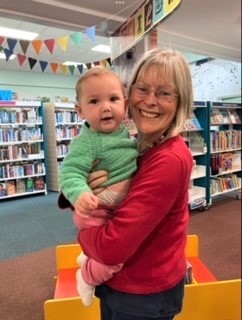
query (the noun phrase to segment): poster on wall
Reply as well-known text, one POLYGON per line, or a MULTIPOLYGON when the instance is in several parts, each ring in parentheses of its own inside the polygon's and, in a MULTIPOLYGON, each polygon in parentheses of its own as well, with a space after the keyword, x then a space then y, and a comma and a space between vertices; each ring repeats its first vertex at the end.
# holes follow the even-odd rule
POLYGON ((111 36, 111 59, 112 61, 123 54, 126 51, 136 44, 139 41, 154 27, 158 25, 161 21, 173 12, 180 4, 182 0, 145 0, 142 4, 131 16, 131 17, 122 24, 111 36))

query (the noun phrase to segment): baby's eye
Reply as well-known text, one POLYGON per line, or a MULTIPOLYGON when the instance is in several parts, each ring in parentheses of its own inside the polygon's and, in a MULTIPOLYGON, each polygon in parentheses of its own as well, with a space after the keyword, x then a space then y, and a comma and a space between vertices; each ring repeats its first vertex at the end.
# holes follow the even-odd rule
POLYGON ((110 101, 114 102, 120 99, 118 98, 120 97, 114 96, 110 98, 110 101))
POLYGON ((93 99, 88 102, 91 104, 96 104, 100 101, 97 99, 93 99))

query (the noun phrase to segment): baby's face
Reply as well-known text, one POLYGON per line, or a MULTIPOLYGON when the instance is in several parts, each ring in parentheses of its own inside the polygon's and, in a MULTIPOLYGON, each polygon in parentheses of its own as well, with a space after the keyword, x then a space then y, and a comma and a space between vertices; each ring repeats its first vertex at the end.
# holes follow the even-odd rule
POLYGON ((125 101, 123 92, 121 84, 118 78, 112 75, 108 74, 104 74, 96 76, 91 76, 84 81, 81 86, 81 93, 79 101, 77 108, 79 115, 87 121, 93 130, 97 131, 109 133, 115 131, 123 120, 125 115, 125 101))

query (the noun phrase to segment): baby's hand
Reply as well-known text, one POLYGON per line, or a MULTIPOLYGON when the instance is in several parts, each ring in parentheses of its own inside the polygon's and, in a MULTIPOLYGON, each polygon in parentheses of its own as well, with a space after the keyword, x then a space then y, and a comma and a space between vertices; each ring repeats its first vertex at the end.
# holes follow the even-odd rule
POLYGON ((90 215, 92 211, 96 209, 99 203, 98 197, 89 192, 84 192, 78 197, 74 205, 76 213, 81 215, 85 215, 89 216, 90 215))

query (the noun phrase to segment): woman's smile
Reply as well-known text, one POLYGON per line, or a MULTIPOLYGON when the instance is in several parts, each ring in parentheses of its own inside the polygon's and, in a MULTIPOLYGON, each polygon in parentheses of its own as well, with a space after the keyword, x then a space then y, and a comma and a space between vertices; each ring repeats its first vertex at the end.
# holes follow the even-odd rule
POLYGON ((144 110, 140 109, 139 111, 141 115, 147 118, 158 118, 160 115, 160 113, 148 112, 144 110))

